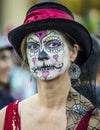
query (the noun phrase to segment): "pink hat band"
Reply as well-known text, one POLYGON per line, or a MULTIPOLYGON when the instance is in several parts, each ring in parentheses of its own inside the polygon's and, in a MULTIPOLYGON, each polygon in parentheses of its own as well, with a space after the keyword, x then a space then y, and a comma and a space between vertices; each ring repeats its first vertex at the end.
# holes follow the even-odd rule
POLYGON ((47 19, 48 18, 52 18, 50 19, 54 18, 52 19, 56 18, 60 18, 59 19, 61 18, 69 20, 74 20, 73 17, 70 16, 70 15, 63 11, 55 9, 38 9, 33 11, 27 15, 24 21, 24 24, 26 24, 40 20, 47 19))

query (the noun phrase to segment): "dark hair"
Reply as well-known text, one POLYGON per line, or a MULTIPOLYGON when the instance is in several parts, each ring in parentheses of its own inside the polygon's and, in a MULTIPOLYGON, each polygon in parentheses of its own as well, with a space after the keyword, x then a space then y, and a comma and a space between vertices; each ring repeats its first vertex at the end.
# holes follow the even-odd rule
POLYGON ((22 63, 22 67, 28 66, 28 62, 26 52, 26 47, 27 49, 26 42, 26 36, 22 41, 21 48, 20 49, 22 56, 23 62, 22 63))

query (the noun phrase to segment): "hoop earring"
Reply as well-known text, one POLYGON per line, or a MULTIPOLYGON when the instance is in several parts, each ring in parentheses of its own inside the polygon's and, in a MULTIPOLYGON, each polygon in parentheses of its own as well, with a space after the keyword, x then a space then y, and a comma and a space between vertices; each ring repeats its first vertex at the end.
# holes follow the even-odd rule
POLYGON ((79 66, 74 63, 73 62, 69 69, 69 74, 72 80, 73 79, 78 79, 81 73, 81 71, 79 67, 79 66))

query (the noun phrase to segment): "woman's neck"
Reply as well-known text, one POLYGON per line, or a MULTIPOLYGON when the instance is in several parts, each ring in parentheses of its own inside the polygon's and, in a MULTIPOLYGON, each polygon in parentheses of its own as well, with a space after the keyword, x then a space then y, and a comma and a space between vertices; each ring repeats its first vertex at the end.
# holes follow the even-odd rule
POLYGON ((69 75, 67 73, 63 73, 65 74, 61 75, 53 80, 47 81, 42 81, 38 79, 37 81, 38 87, 38 93, 39 101, 42 106, 51 109, 49 108, 58 109, 62 106, 63 107, 67 106, 66 105, 66 102, 69 92, 71 84, 70 81, 69 75))

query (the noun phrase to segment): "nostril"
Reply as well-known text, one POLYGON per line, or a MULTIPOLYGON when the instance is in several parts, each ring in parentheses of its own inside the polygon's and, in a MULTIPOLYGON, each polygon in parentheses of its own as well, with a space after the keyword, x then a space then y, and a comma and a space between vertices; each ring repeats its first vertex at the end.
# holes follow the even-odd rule
POLYGON ((39 52, 39 55, 38 60, 48 60, 49 58, 48 54, 43 50, 42 52, 39 52))

